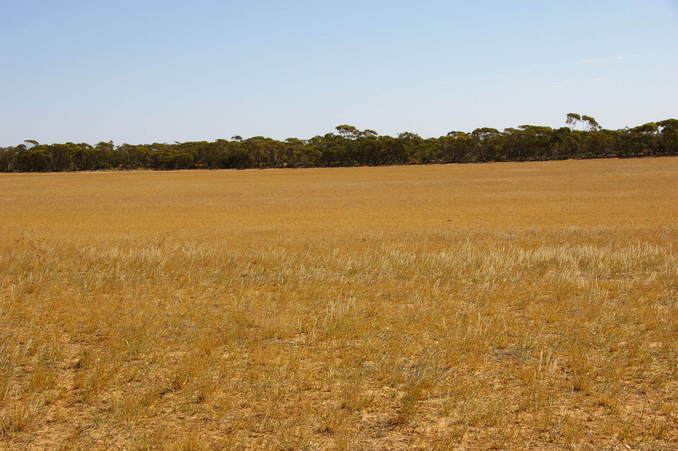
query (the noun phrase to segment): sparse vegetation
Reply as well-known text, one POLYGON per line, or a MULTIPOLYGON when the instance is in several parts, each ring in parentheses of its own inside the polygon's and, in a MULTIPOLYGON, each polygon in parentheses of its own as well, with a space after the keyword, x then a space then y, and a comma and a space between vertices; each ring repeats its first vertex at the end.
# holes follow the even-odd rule
POLYGON ((0 448, 251 449, 420 449, 477 448, 669 449, 678 446, 677 368, 678 298, 678 158, 641 159, 253 171, 199 171, 0 175, 0 448))

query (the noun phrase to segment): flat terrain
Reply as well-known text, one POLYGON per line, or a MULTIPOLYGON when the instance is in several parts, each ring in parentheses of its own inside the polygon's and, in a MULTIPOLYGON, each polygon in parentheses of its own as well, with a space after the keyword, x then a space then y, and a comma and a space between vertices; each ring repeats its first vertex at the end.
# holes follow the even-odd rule
POLYGON ((360 168, 218 171, 0 174, 0 448, 21 449, 485 449, 490 448, 677 449, 678 439, 678 158, 360 168))

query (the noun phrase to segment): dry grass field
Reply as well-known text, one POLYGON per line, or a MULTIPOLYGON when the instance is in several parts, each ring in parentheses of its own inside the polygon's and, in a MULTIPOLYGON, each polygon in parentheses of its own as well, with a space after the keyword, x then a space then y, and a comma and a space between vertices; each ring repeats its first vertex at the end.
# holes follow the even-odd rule
POLYGON ((678 443, 678 158, 281 170, 0 174, 0 449, 456 449, 677 449, 678 443))

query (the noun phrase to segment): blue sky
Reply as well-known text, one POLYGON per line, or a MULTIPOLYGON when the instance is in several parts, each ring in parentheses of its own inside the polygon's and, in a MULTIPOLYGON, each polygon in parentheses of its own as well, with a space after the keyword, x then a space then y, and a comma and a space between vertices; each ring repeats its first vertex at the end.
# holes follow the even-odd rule
POLYGON ((388 134, 410 131, 426 136, 440 136, 451 130, 470 131, 479 126, 502 128, 524 124, 563 126, 566 112, 592 114, 605 128, 618 128, 678 116, 678 0, 516 1, 305 1, 43 0, 0 0, 0 145, 17 144, 27 138, 46 143, 70 141, 94 143, 111 139, 119 144, 200 140, 234 136, 309 137, 331 131, 335 125, 346 123, 388 134))

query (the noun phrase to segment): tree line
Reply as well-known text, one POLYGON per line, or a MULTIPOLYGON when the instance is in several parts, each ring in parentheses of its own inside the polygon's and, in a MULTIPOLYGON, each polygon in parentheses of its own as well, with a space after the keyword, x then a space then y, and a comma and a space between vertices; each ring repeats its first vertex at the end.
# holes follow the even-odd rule
POLYGON ((170 144, 160 143, 133 145, 129 144, 115 145, 111 142, 101 142, 95 145, 83 143, 42 144, 30 139, 16 146, 0 147, 0 172, 33 172, 120 169, 151 169, 166 170, 200 168, 206 169, 359 166, 442 163, 463 163, 505 161, 522 161, 678 155, 678 119, 669 119, 618 130, 603 130, 592 116, 569 113, 566 117, 567 127, 553 128, 545 126, 525 125, 500 131, 493 128, 479 128, 471 132, 453 131, 436 138, 423 138, 416 134, 407 132, 394 136, 383 136, 372 130, 362 130, 350 125, 338 125, 334 132, 304 140, 295 138, 279 140, 258 136, 246 139, 239 136, 211 141, 196 141, 170 144))

